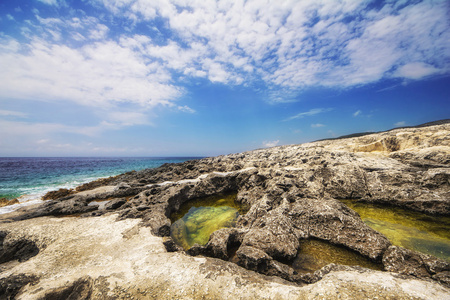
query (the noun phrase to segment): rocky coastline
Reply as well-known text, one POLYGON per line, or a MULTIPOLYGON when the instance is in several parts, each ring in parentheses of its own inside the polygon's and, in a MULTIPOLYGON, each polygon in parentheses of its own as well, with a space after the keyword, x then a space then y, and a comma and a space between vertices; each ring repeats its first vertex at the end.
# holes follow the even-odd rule
POLYGON ((441 124, 412 128, 402 128, 380 133, 297 145, 283 146, 166 165, 154 169, 132 172, 90 183, 70 191, 61 190, 47 195, 48 202, 0 216, 0 299, 120 299, 125 298, 146 299, 356 299, 377 297, 387 299, 450 299, 450 262, 432 256, 393 245, 385 236, 366 225, 357 213, 338 200, 351 199, 363 202, 402 207, 432 215, 450 216, 450 123, 441 124), (171 214, 179 210, 182 204, 194 199, 220 194, 236 194, 236 201, 249 209, 238 218, 234 227, 221 229, 212 233, 206 245, 196 245, 185 251, 170 238, 171 214), (311 238, 321 240, 350 249, 383 266, 383 272, 355 266, 330 264, 315 272, 299 274, 289 265, 297 255, 302 240, 311 238))

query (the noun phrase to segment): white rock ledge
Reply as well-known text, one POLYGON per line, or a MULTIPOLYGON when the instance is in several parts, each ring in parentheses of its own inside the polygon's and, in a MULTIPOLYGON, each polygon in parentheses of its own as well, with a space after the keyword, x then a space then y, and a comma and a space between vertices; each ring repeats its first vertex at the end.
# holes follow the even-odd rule
POLYGON ((275 277, 267 277, 239 267, 232 263, 210 258, 192 257, 182 253, 166 253, 162 238, 153 236, 147 227, 143 227, 139 219, 127 219, 116 223, 116 215, 86 218, 62 218, 44 217, 1 225, 1 230, 7 232, 11 239, 23 238, 34 241, 40 249, 39 254, 24 262, 14 265, 0 274, 0 279, 19 274, 36 275, 39 279, 38 283, 25 285, 15 299, 42 299, 50 291, 70 285, 79 279, 87 276, 92 279, 90 287, 90 299, 105 299, 109 297, 139 299, 369 299, 449 299, 450 294, 448 289, 435 282, 400 277, 388 272, 372 271, 342 271, 329 273, 321 280, 311 285, 297 286, 275 277))

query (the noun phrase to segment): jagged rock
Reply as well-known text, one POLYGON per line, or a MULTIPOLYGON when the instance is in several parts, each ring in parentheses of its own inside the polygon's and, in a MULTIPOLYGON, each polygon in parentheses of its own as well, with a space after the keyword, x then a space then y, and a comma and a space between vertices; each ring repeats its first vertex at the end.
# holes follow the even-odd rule
POLYGON ((249 246, 242 246, 237 250, 236 254, 238 258, 238 263, 247 269, 263 273, 268 270, 270 263, 273 259, 267 253, 257 248, 249 246))
POLYGON ((397 246, 390 246, 385 252, 383 258, 383 264, 386 270, 406 275, 411 275, 424 278, 431 277, 445 284, 450 283, 450 263, 432 256, 424 254, 397 246))
POLYGON ((21 203, 17 200, 19 199, 11 199, 11 200, 4 198, 0 198, 0 207, 8 206, 10 205, 17 204, 21 203))
POLYGON ((39 249, 33 241, 24 238, 20 238, 12 237, 14 238, 9 238, 7 233, 0 231, 0 264, 13 260, 17 260, 21 262, 25 261, 34 256, 38 254, 39 249))
POLYGON ((154 292, 141 294, 152 298, 182 298, 180 284, 192 292, 193 298, 203 295, 195 284, 196 279, 202 287, 217 288, 220 298, 236 298, 207 279, 214 278, 235 283, 243 298, 258 298, 269 285, 279 284, 285 298, 309 297, 319 290, 332 298, 339 294, 366 297, 376 296, 415 297, 442 299, 449 294, 448 288, 435 283, 450 284, 448 263, 425 255, 394 246, 381 234, 368 227, 355 212, 337 200, 347 198, 361 201, 400 206, 431 214, 450 215, 450 124, 422 128, 406 128, 345 139, 329 140, 300 145, 283 146, 209 158, 177 164, 165 164, 159 168, 128 173, 84 185, 72 193, 32 208, 25 208, 0 217, 0 228, 13 241, 34 241, 40 252, 28 261, 39 262, 41 267, 59 257, 62 268, 61 273, 37 273, 27 261, 9 269, 1 278, 18 275, 17 271, 26 269, 46 282, 39 287, 24 286, 20 292, 35 297, 43 297, 48 292, 66 296, 74 282, 83 277, 68 274, 66 270, 79 265, 79 270, 91 269, 97 265, 107 265, 109 269, 98 270, 86 284, 81 281, 82 290, 91 291, 91 298, 102 298, 110 292, 120 299, 138 293, 128 282, 136 282, 137 286, 154 286, 154 292), (188 201, 221 193, 235 193, 239 203, 248 208, 248 213, 238 218, 235 227, 214 232, 206 245, 196 245, 187 252, 196 257, 186 256, 170 237, 170 215, 188 201), (299 240, 313 237, 352 249, 373 260, 382 260, 386 269, 394 274, 340 266, 327 266, 312 274, 297 275, 288 264, 297 255, 299 240), (36 225, 45 220, 48 227, 55 219, 38 217, 80 214, 96 218, 95 227, 88 218, 61 221, 52 229, 54 236, 36 225), (115 223, 140 225, 122 236, 115 223), (124 293, 113 290, 105 283, 111 280, 127 288, 124 293), (88 252, 78 240, 88 237, 94 237, 88 252), (103 209, 90 203, 99 200, 111 200, 103 209), (85 229, 94 226, 89 232, 71 231, 75 223, 85 229), (92 252, 108 261, 84 263, 94 258, 92 252), (56 232, 65 230, 72 240, 61 238, 56 232), (158 241, 154 249, 145 248, 149 240, 158 241), (101 240, 111 244, 114 253, 102 246, 101 240), (70 248, 71 240, 79 242, 80 249, 70 248), (57 257, 55 248, 45 246, 53 245, 65 253, 57 257), (17 220, 23 220, 24 228, 15 228, 17 220), (248 269, 243 269, 223 260, 230 260, 248 269), (68 283, 55 280, 69 275, 68 283), (270 280, 249 270, 272 276, 270 280), (258 282, 257 289, 249 287, 249 282, 258 282), (403 276, 415 276, 427 280, 418 280, 403 276), (425 294, 417 294, 417 286, 423 290, 425 294), (312 284, 300 289, 304 281, 312 284), (138 231, 145 237, 135 237, 138 231), (222 259, 205 258, 201 256, 208 256, 222 259), (120 235, 109 236, 114 231, 120 235), (133 266, 123 267, 124 262, 133 266), (365 280, 368 275, 372 283, 365 280), (101 232, 106 236, 97 236, 101 232))
POLYGON ((369 298, 426 299, 446 299, 450 294, 450 289, 436 282, 401 276, 388 272, 375 271, 361 268, 330 265, 307 277, 294 274, 289 267, 270 258, 264 251, 249 247, 242 247, 237 254, 246 266, 261 271, 267 268, 268 277, 238 266, 234 263, 200 256, 192 257, 179 252, 167 252, 163 238, 152 235, 151 228, 145 226, 141 219, 125 219, 117 222, 117 216, 113 214, 91 218, 58 218, 46 217, 1 224, 2 230, 12 237, 33 238, 40 250, 36 256, 0 273, 0 292, 6 290, 17 299, 45 299, 47 295, 59 298, 89 295, 90 299, 125 299, 129 298, 166 299, 237 299, 314 299, 320 294, 323 298, 330 299, 346 298, 355 299, 369 298), (27 276, 26 280, 19 280, 23 273, 27 276))
POLYGON ((52 216, 68 215, 81 214, 89 212, 96 210, 99 206, 90 206, 86 200, 78 197, 74 197, 68 200, 60 201, 53 200, 46 202, 34 210, 32 211, 25 210, 24 214, 13 218, 16 220, 20 220, 39 217, 54 215, 52 216))
POLYGON ((390 245, 389 241, 385 236, 370 228, 360 219, 358 214, 353 211, 340 202, 333 199, 302 199, 292 204, 292 208, 287 212, 297 228, 301 229, 310 236, 329 241, 335 244, 343 245, 375 260, 379 258, 390 245))
POLYGON ((447 286, 450 286, 450 271, 442 271, 444 272, 440 272, 433 275, 432 278, 437 281, 442 283, 443 284, 447 286))
POLYGON ((300 285, 306 283, 291 267, 287 265, 275 260, 271 260, 266 272, 265 271, 266 275, 271 276, 276 276, 282 278, 291 282, 294 282, 300 285))
POLYGON ((62 198, 74 193, 74 190, 61 188, 62 189, 60 189, 56 191, 50 191, 45 194, 42 198, 44 200, 52 200, 62 198))
POLYGON ((269 229, 265 229, 253 228, 255 229, 250 229, 248 233, 244 235, 243 241, 241 247, 246 247, 248 246, 262 250, 270 256, 277 259, 282 260, 292 260, 296 256, 299 245, 298 238, 293 234, 286 232, 286 230, 281 230, 274 232, 269 229))
POLYGON ((168 237, 164 237, 163 240, 163 244, 167 252, 172 252, 181 251, 184 249, 178 245, 174 242, 172 238, 168 237))
POLYGON ((130 188, 132 187, 128 184, 124 182, 122 182, 118 184, 114 189, 114 191, 125 190, 130 188))
POLYGON ((395 246, 391 246, 384 254, 383 259, 383 264, 387 271, 397 272, 398 273, 408 275, 413 275, 417 277, 430 277, 430 276, 420 254, 414 251, 409 250, 404 248, 395 246))
POLYGON ((74 300, 86 300, 91 299, 92 289, 92 280, 89 276, 85 276, 76 280, 75 282, 70 283, 65 286, 50 290, 49 292, 45 294, 44 298, 47 300, 57 300, 61 299, 74 300))
POLYGON ((119 208, 127 202, 126 198, 121 198, 117 199, 114 199, 109 202, 105 205, 105 209, 108 210, 114 210, 119 208))
POLYGON ((21 274, 17 274, 19 275, 14 275, 7 277, 0 278, 0 299, 16 299, 16 295, 19 293, 20 289, 28 284, 38 282, 38 276, 33 275, 21 274))
POLYGON ((226 260, 230 259, 230 249, 234 248, 241 245, 242 243, 243 236, 245 232, 234 228, 223 228, 212 233, 208 242, 205 246, 207 254, 212 257, 220 258, 226 260))
POLYGON ((186 251, 186 253, 192 256, 197 256, 206 252, 206 247, 203 246, 196 243, 186 251))

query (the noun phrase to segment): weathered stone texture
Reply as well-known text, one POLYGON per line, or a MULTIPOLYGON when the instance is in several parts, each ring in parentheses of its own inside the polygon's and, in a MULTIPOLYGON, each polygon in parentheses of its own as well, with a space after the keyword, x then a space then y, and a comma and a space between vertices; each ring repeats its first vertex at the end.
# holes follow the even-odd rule
POLYGON ((386 237, 367 226, 357 214, 339 201, 344 198, 400 206, 431 214, 450 215, 450 123, 431 127, 399 129, 355 138, 322 141, 300 145, 283 146, 162 166, 156 169, 133 172, 94 182, 69 193, 54 194, 56 198, 40 206, 29 207, 0 217, 2 245, 0 259, 5 262, 18 259, 22 261, 1 268, 0 281, 10 285, 1 287, 21 299, 38 299, 42 297, 74 297, 100 299, 133 297, 166 299, 183 298, 236 299, 250 299, 266 297, 283 299, 336 298, 396 298, 440 299, 449 298, 449 264, 436 258, 391 245, 386 237), (170 238, 170 215, 187 201, 221 193, 236 193, 238 202, 248 208, 248 213, 238 218, 235 227, 214 232, 205 246, 195 245, 186 254, 170 238), (373 260, 381 261, 388 273, 353 267, 330 265, 312 274, 296 274, 288 264, 297 255, 300 239, 316 238, 352 249, 373 260), (56 218, 48 216, 81 216, 81 218, 56 218))

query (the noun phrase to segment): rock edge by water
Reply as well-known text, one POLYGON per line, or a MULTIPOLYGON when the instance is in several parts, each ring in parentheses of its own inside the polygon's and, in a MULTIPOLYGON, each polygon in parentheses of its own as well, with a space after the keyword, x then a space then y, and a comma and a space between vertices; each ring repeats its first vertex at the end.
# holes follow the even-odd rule
POLYGON ((396 298, 442 299, 449 297, 450 271, 449 263, 427 255, 391 245, 388 239, 363 223, 358 215, 337 199, 350 199, 399 206, 435 215, 448 215, 450 210, 450 124, 418 128, 405 128, 353 138, 322 141, 307 144, 277 147, 163 166, 159 168, 124 174, 91 185, 92 189, 68 194, 36 207, 23 209, 0 217, 1 253, 25 253, 5 259, 1 267, 0 284, 6 294, 25 299, 37 299, 51 295, 85 295, 83 299, 105 299, 129 295, 138 298, 187 298, 248 299, 261 297, 298 299, 319 298, 365 298, 375 295, 396 298), (216 231, 205 246, 194 246, 186 254, 170 240, 170 215, 186 201, 220 193, 237 193, 237 201, 250 208, 248 213, 238 219, 235 227, 216 231), (335 265, 329 265, 314 273, 298 275, 287 263, 296 256, 300 239, 316 238, 347 247, 383 264, 385 272, 335 265), (228 262, 231 248, 237 248, 235 262, 228 262))

